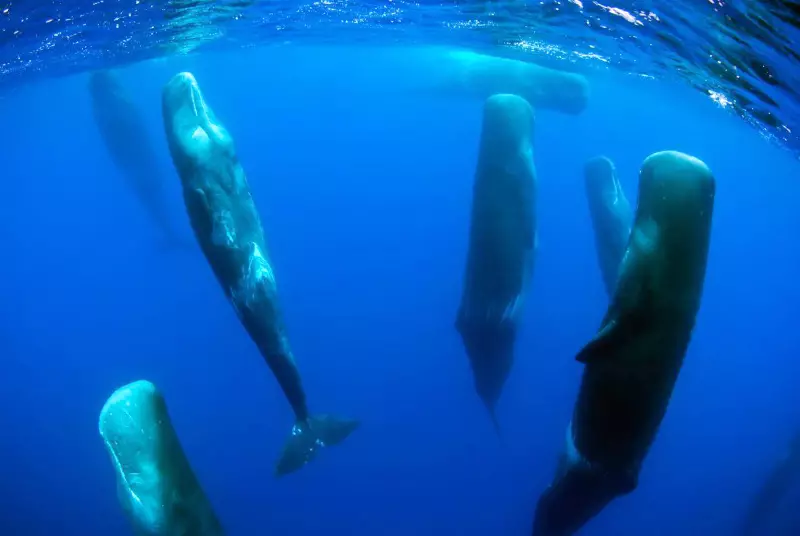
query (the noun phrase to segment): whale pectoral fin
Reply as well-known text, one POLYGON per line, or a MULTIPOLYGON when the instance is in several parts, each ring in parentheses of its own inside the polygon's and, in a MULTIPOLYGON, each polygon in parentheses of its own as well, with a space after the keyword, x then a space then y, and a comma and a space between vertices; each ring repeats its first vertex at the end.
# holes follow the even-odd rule
POLYGON ((615 356, 614 348, 624 343, 636 334, 648 329, 654 321, 652 317, 655 309, 655 298, 654 266, 658 264, 658 259, 654 258, 658 251, 659 230, 653 221, 647 221, 642 224, 641 229, 635 230, 621 263, 613 301, 602 327, 596 335, 575 357, 579 362, 587 363, 601 359, 606 360, 615 356))
POLYGON ((624 333, 617 320, 612 320, 603 325, 603 326, 593 339, 588 342, 578 353, 576 357, 577 361, 585 364, 607 359, 613 355, 612 349, 620 341, 624 338, 624 333))
POLYGON ((616 349, 625 344, 638 333, 648 330, 652 322, 651 312, 652 308, 651 304, 652 296, 646 289, 638 296, 638 307, 620 310, 616 316, 605 322, 594 338, 581 349, 575 359, 583 364, 612 359, 617 355, 616 349))
MULTIPOLYGON (((615 357, 618 349, 638 333, 647 329, 650 320, 639 311, 622 312, 622 314, 607 321, 593 338, 580 350, 576 356, 577 361, 585 364, 593 362, 606 361, 615 357)), ((649 309, 643 308, 644 312, 649 309)))

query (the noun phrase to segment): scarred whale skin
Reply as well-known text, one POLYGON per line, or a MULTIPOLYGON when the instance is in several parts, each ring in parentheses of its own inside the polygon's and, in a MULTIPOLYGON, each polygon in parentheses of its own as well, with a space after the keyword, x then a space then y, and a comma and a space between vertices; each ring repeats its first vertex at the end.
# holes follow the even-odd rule
POLYGON ((145 380, 139 380, 117 389, 108 399, 100 412, 99 431, 108 452, 116 475, 118 500, 139 536, 221 536, 225 534, 185 454, 171 422, 165 400, 155 385, 145 380))
POLYGON ((276 468, 276 476, 281 476, 299 469, 315 457, 322 447, 339 444, 359 426, 359 421, 327 414, 311 415, 307 407, 306 396, 285 329, 278 296, 276 278, 269 258, 262 224, 231 134, 218 119, 205 99, 197 81, 190 72, 176 74, 164 87, 162 93, 162 112, 166 136, 174 166, 181 181, 184 203, 196 239, 225 296, 233 306, 242 325, 268 365, 281 388, 295 415, 295 421, 276 468))

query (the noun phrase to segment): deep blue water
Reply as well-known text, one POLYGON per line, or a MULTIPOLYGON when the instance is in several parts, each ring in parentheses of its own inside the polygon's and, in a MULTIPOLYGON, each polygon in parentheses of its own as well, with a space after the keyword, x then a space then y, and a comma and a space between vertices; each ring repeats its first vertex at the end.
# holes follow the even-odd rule
MULTIPOLYGON (((36 83, 0 101, 4 197, 0 229, 5 251, 2 282, 3 346, 0 535, 127 535, 131 531, 116 501, 113 472, 97 430, 98 412, 114 388, 144 377, 162 389, 184 448, 229 535, 528 535, 536 498, 552 477, 582 370, 573 356, 595 331, 606 306, 582 183, 583 162, 599 153, 614 158, 629 199, 634 199, 639 165, 653 151, 676 148, 705 160, 718 179, 708 274, 695 334, 667 415, 634 494, 615 501, 581 533, 588 535, 733 534, 746 505, 800 422, 797 391, 800 300, 797 199, 800 194, 797 161, 703 95, 681 86, 598 72, 592 79, 592 104, 580 117, 537 111, 535 159, 539 180, 539 249, 515 366, 498 410, 506 441, 500 444, 473 389, 471 373, 453 322, 460 294, 482 102, 476 99, 358 94, 309 82, 280 56, 256 49, 170 58, 132 66, 119 73, 146 116, 170 189, 173 216, 188 240, 192 238, 162 133, 160 88, 176 71, 192 70, 212 106, 233 135, 267 233, 286 321, 312 409, 360 417, 362 428, 297 473, 276 481, 272 470, 293 419, 280 390, 224 298, 200 251, 162 251, 154 228, 109 159, 91 117, 86 74, 36 83)), ((791 505, 782 505, 771 525, 789 535, 799 522, 791 505)), ((330 54, 348 53, 334 48, 317 50, 321 66, 330 54)))

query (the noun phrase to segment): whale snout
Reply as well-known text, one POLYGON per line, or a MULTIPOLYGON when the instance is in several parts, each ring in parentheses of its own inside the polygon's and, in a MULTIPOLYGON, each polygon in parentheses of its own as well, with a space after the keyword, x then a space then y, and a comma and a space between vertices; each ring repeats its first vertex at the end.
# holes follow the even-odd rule
POLYGON ((499 148, 516 148, 522 143, 529 142, 532 138, 534 123, 534 112, 529 102, 519 95, 499 93, 492 95, 485 101, 483 117, 483 132, 485 138, 492 141, 499 148))
POLYGON ((190 72, 183 72, 174 76, 163 88, 162 103, 164 119, 167 129, 173 131, 175 135, 191 135, 195 128, 204 128, 209 121, 208 111, 204 98, 195 77, 190 72))
POLYGON ((118 500, 134 526, 134 533, 151 536, 167 536, 188 535, 219 536, 224 533, 188 461, 172 424, 164 397, 152 382, 139 380, 119 388, 110 396, 100 412, 98 427, 116 474, 118 500))
POLYGON ((117 466, 117 470, 122 474, 141 473, 142 467, 151 461, 154 435, 157 435, 159 423, 163 420, 166 409, 163 397, 153 384, 145 380, 139 380, 118 389, 111 395, 102 408, 98 424, 100 434, 117 466))
POLYGON ((599 193, 615 189, 615 179, 616 171, 613 162, 608 158, 604 156, 600 156, 589 159, 584 166, 584 174, 586 189, 593 193, 599 193))
POLYGON ((184 106, 190 105, 194 114, 198 115, 197 103, 203 103, 203 97, 197 81, 193 74, 189 72, 182 72, 175 75, 165 86, 163 92, 163 98, 164 106, 174 110, 176 110, 184 106))
POLYGON ((185 164, 195 164, 207 160, 208 153, 215 150, 232 152, 232 141, 226 130, 217 120, 212 110, 206 101, 195 77, 190 72, 181 72, 174 76, 165 86, 162 93, 162 111, 166 134, 173 157, 185 164))
POLYGON ((661 151, 652 154, 645 159, 641 169, 642 187, 647 188, 682 188, 687 190, 704 192, 713 190, 715 183, 713 175, 707 165, 700 159, 678 151, 661 151))
POLYGON ((100 413, 98 428, 111 460, 118 482, 119 497, 124 507, 133 517, 146 534, 161 534, 167 523, 166 513, 162 505, 165 485, 162 467, 164 462, 163 449, 169 442, 169 434, 165 434, 165 427, 171 427, 165 403, 161 394, 150 381, 140 380, 117 389, 105 403, 100 413))
POLYGON ((709 225, 714 201, 716 184, 713 174, 704 162, 690 155, 676 151, 662 151, 650 155, 642 165, 640 173, 639 200, 639 213, 648 215, 658 222, 670 222, 670 228, 679 229, 697 229, 709 225))

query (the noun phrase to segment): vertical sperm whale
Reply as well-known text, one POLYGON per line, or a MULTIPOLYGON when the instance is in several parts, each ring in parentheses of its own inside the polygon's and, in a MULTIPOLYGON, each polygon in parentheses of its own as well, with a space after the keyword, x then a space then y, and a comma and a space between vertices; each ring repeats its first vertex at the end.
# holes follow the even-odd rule
POLYGON ((536 227, 536 177, 533 159, 532 139, 534 118, 532 108, 524 98, 510 94, 495 94, 485 102, 477 168, 474 176, 472 204, 467 256, 461 300, 456 316, 455 327, 461 337, 472 368, 476 390, 490 414, 495 428, 499 431, 495 411, 503 386, 512 368, 515 342, 526 292, 533 270, 536 227))
POLYGON ((536 509, 533 536, 565 536, 574 534, 616 497, 632 492, 637 487, 639 472, 664 417, 690 341, 704 286, 715 194, 715 179, 706 165, 698 159, 679 152, 667 151, 650 155, 641 166, 636 214, 614 294, 598 333, 578 354, 576 359, 585 365, 578 396, 567 433, 567 441, 553 482, 540 498, 536 509))
POLYGON ((276 474, 280 476, 299 469, 312 459, 322 447, 340 443, 358 427, 358 421, 327 415, 310 415, 301 379, 284 327, 274 273, 269 260, 263 229, 244 171, 238 159, 233 138, 208 105, 193 74, 183 72, 173 77, 165 86, 162 93, 162 112, 171 157, 181 181, 185 206, 197 241, 227 298, 233 306, 240 321, 271 370, 295 414, 295 423, 276 468, 276 474))
POLYGON ((118 500, 138 536, 224 536, 224 531, 185 454, 171 420, 164 398, 156 386, 145 380, 139 380, 117 389, 107 400, 100 413, 98 427, 116 474, 118 500))
POLYGON ((596 252, 604 286, 609 297, 613 296, 622 259, 626 249, 633 220, 633 212, 617 177, 614 165, 608 158, 600 156, 590 159, 584 167, 585 190, 594 234, 596 252))

